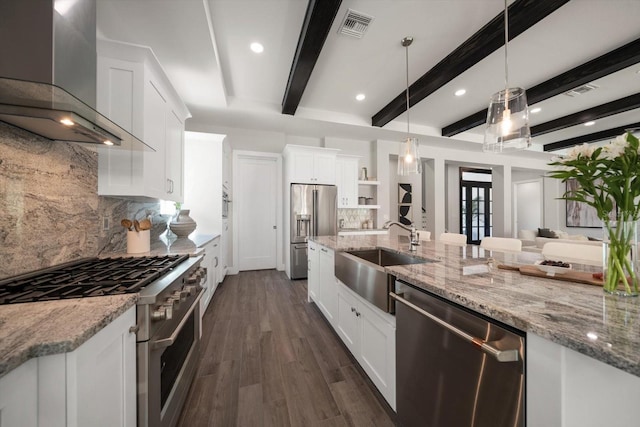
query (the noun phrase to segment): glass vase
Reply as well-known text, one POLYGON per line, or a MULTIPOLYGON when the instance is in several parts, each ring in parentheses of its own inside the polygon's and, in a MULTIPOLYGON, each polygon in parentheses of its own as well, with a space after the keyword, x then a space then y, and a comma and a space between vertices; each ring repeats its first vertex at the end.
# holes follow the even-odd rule
POLYGON ((606 221, 604 227, 603 255, 604 277, 603 287, 605 292, 614 295, 635 297, 639 295, 638 270, 638 258, 637 221, 606 221))

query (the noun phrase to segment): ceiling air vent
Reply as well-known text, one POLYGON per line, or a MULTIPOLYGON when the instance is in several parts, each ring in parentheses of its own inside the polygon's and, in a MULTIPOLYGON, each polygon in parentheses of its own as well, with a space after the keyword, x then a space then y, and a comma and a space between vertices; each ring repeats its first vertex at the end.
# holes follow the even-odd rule
POLYGON ((342 22, 338 30, 338 33, 357 38, 362 38, 367 30, 369 25, 373 20, 374 18, 363 13, 348 9, 342 22))
POLYGON ((564 94, 571 97, 575 97, 591 91, 597 89, 599 86, 592 84, 587 84, 580 86, 571 90, 567 92, 564 94))

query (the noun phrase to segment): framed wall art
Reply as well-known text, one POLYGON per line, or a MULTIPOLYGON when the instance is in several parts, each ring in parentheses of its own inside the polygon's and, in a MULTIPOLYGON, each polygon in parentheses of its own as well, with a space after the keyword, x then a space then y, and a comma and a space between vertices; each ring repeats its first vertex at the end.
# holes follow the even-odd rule
POLYGON ((402 224, 406 225, 410 225, 413 223, 412 200, 412 185, 407 183, 398 183, 398 221, 402 224))
MULTIPOLYGON (((584 203, 570 200, 566 200, 566 226, 569 227, 592 228, 600 228, 603 226, 603 222, 598 218, 596 209, 584 203)), ((566 190, 567 194, 571 194, 579 188, 578 182, 574 179, 570 179, 566 181, 566 190)), ((616 218, 615 209, 611 216, 612 221, 616 218)))

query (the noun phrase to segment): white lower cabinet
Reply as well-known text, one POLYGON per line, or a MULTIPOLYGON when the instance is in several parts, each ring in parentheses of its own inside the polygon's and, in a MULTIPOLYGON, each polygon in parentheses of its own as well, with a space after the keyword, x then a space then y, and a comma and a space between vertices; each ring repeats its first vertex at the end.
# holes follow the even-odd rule
POLYGON ((638 394, 640 390, 640 377, 624 371, 536 335, 527 332, 526 340, 526 426, 533 427, 561 426, 566 427, 622 427, 640 425, 640 407, 638 403, 638 394))
POLYGON ((38 374, 37 359, 31 359, 13 370, 0 379, 0 426, 4 427, 19 426, 38 426, 38 374))
POLYGON ((319 299, 319 282, 320 278, 319 265, 319 246, 313 242, 308 242, 308 274, 307 278, 308 290, 308 301, 311 302, 312 300, 317 303, 319 299))
POLYGON ((393 316, 384 313, 364 300, 337 280, 338 315, 336 327, 338 334, 390 406, 396 410, 396 397, 395 324, 393 316))
POLYGON ((317 302, 325 317, 334 327, 337 321, 337 294, 336 281, 334 273, 335 266, 334 259, 334 251, 320 245, 318 256, 318 270, 320 273, 318 279, 318 290, 319 296, 317 302))
POLYGON ((136 307, 134 306, 103 329, 74 351, 66 354, 66 390, 67 426, 136 426, 136 334, 128 329, 136 324, 136 307))
POLYGON ((136 307, 133 306, 75 350, 71 352, 31 359, 10 372, 0 379, 0 423, 1 427, 60 426, 74 427, 79 426, 112 426, 135 427, 137 422, 136 411, 136 335, 128 329, 136 324, 136 307))
POLYGON ((200 315, 202 319, 217 287, 219 282, 219 275, 221 259, 221 241, 220 237, 216 237, 216 238, 204 245, 203 247, 205 254, 201 266, 207 269, 207 279, 205 284, 205 288, 203 296, 200 301, 200 315))

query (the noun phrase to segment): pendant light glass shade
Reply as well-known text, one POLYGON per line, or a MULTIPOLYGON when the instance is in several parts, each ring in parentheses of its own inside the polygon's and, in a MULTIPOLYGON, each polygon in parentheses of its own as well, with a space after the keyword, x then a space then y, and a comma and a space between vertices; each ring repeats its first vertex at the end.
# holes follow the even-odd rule
POLYGON ((505 90, 499 92, 492 95, 488 109, 483 148, 484 152, 498 153, 528 149, 531 144, 528 108, 525 89, 520 88, 509 88, 508 61, 508 13, 507 0, 504 0, 504 30, 505 48, 504 52, 505 82, 505 90))
POLYGON ((401 45, 405 47, 406 55, 406 101, 407 123, 407 138, 401 143, 398 155, 398 161, 397 174, 403 176, 421 173, 421 163, 418 150, 419 145, 417 138, 410 137, 410 126, 409 111, 410 107, 409 98, 409 80, 408 71, 409 67, 408 48, 413 42, 413 37, 406 37, 401 40, 401 45))
POLYGON ((421 163, 418 150, 418 139, 409 137, 405 141, 401 143, 398 156, 398 163, 397 174, 403 176, 413 174, 421 174, 421 163))
POLYGON ((525 90, 521 88, 509 88, 493 95, 489 105, 486 124, 483 151, 497 153, 521 150, 528 148, 531 143, 531 138, 529 122, 529 114, 525 90))

